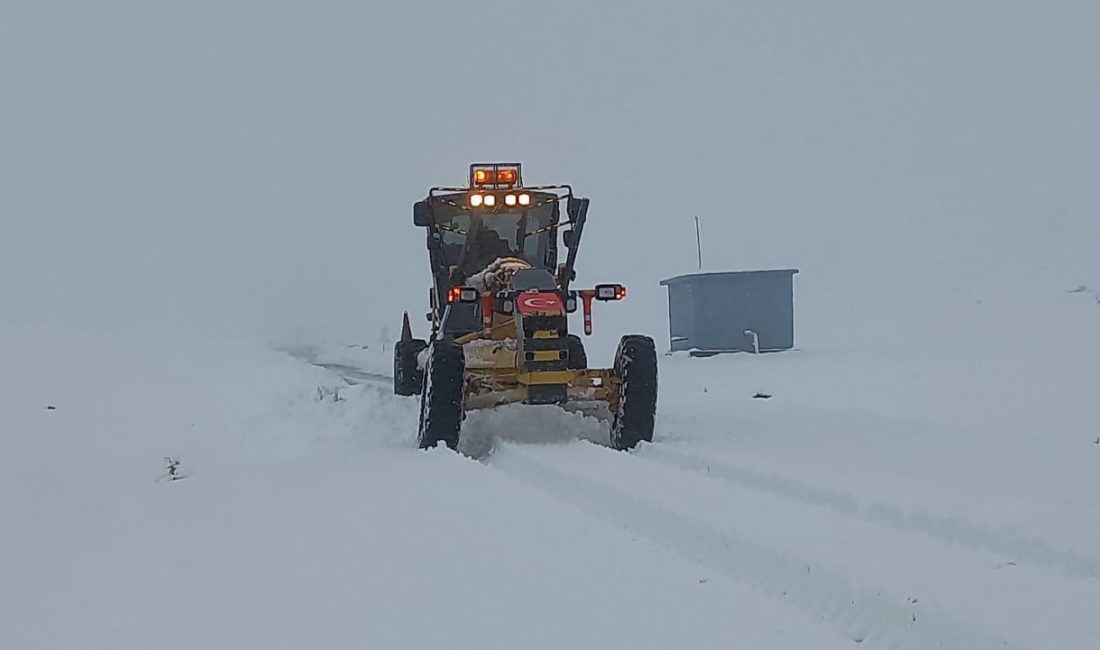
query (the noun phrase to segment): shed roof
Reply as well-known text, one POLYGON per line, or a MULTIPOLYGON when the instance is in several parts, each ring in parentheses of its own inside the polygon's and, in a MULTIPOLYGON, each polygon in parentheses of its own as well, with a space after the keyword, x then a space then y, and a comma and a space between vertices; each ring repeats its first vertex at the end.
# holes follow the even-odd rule
POLYGON ((660 285, 665 286, 670 286, 704 278, 736 277, 755 276, 766 274, 782 274, 791 275, 799 273, 799 269, 774 269, 772 270, 738 271, 712 272, 703 272, 680 275, 660 281, 660 285))

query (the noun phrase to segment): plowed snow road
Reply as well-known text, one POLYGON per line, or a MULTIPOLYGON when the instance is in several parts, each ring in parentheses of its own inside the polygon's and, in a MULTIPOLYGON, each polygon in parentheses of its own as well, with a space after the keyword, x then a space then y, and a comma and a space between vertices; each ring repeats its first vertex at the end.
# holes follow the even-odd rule
POLYGON ((0 648, 439 648, 744 648, 782 650, 849 648, 1012 648, 1092 650, 1100 633, 1098 472, 1092 438, 1076 435, 1086 415, 1069 407, 1037 436, 1029 432, 1026 412, 982 423, 947 408, 936 418, 921 417, 934 396, 878 379, 845 401, 823 377, 836 375, 831 362, 808 353, 767 358, 663 359, 657 440, 628 453, 607 449, 606 423, 549 407, 509 407, 468 414, 460 452, 415 449, 416 398, 396 398, 384 380, 389 360, 312 359, 328 370, 255 346, 76 336, 43 338, 37 330, 0 339, 4 358, 0 402, 5 428, 0 455, 0 648), (159 482, 165 455, 179 459, 187 481, 159 482), (769 401, 751 399, 761 389, 776 396, 769 401), (891 397, 908 389, 909 402, 891 397))

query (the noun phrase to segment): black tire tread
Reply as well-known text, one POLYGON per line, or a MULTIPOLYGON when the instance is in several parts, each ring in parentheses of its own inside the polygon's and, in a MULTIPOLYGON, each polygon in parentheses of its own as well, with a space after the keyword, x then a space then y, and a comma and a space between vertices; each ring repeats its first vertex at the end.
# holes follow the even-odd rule
POLYGON ((588 368, 587 356, 582 339, 577 334, 567 334, 568 365, 568 369, 573 370, 584 370, 588 368))
POLYGON ((462 347, 450 341, 436 341, 430 344, 421 397, 420 419, 418 430, 418 446, 422 449, 434 448, 442 442, 452 449, 457 449, 463 416, 464 375, 464 355, 462 347))
POLYGON ((633 449, 640 441, 652 442, 655 425, 658 377, 656 346, 652 338, 640 335, 627 335, 622 338, 615 356, 613 372, 621 381, 619 406, 613 415, 610 439, 612 448, 622 450, 633 449))

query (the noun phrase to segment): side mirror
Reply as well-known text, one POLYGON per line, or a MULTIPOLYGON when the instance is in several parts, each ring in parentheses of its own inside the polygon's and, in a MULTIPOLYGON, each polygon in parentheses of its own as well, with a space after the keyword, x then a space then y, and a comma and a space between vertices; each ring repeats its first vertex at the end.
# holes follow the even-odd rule
POLYGON ((580 206, 580 201, 574 197, 570 197, 567 202, 566 209, 567 215, 569 218, 570 222, 575 222, 580 206))
POLYGON ((562 236, 564 245, 568 248, 572 248, 573 244, 573 230, 567 230, 562 232, 562 236))
POLYGON ((427 200, 422 200, 415 203, 413 207, 413 221, 415 226, 422 227, 430 226, 433 222, 433 215, 427 200))

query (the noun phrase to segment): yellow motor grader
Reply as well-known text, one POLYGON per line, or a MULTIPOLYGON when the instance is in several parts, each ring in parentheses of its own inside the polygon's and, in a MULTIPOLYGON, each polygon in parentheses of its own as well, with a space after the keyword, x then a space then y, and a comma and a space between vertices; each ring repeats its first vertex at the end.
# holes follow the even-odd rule
POLYGON ((524 186, 520 163, 471 164, 467 187, 432 187, 426 198, 414 204, 414 225, 425 228, 433 282, 430 301, 431 336, 428 340, 414 339, 406 312, 394 360, 394 392, 399 395, 420 395, 418 446, 431 449, 441 442, 456 449, 466 411, 513 403, 558 405, 564 408, 601 413, 611 421, 610 442, 616 449, 630 449, 642 441, 652 441, 657 395, 657 361, 653 338, 639 335, 622 336, 612 369, 589 369, 581 337, 569 332, 568 315, 581 310, 585 334, 591 334, 593 301, 617 301, 626 297, 625 286, 605 283, 590 289, 572 289, 576 259, 590 200, 575 196, 569 185, 524 186), (559 260, 559 238, 566 251, 564 261, 559 260))

